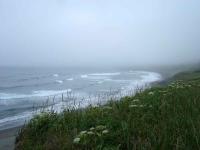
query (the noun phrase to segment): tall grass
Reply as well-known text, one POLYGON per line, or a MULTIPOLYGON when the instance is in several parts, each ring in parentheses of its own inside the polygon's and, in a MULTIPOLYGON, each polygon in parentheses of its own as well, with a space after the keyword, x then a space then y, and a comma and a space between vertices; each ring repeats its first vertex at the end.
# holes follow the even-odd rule
POLYGON ((176 81, 164 87, 157 87, 138 92, 137 92, 135 96, 127 96, 122 98, 119 101, 111 100, 106 104, 99 106, 90 106, 86 108, 82 108, 78 109, 74 108, 68 108, 59 114, 53 111, 53 110, 47 113, 42 113, 36 116, 31 120, 21 129, 17 138, 16 139, 16 149, 33 149, 40 150, 47 149, 58 150, 62 149, 73 150, 114 150, 118 149, 122 150, 143 149, 200 149, 200 78, 196 78, 195 74, 195 79, 180 81, 176 81))

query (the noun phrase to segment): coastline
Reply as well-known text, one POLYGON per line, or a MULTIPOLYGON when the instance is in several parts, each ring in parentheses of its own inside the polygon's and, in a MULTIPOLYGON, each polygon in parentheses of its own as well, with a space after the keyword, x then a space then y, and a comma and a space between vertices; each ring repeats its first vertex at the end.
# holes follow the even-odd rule
POLYGON ((22 126, 17 126, 19 127, 9 128, 11 129, 0 130, 0 149, 5 150, 13 150, 14 148, 15 143, 15 139, 19 130, 21 127, 22 126))
MULTIPOLYGON (((2 130, 0 130, 0 149, 6 150, 10 150, 14 149, 15 143, 15 139, 17 134, 19 130, 22 126, 18 126, 13 128, 2 130)), ((181 73, 177 73, 176 75, 171 77, 172 78, 166 78, 160 81, 153 82, 151 85, 151 87, 160 87, 164 86, 169 83, 169 82, 177 79, 176 76, 178 76, 178 79, 182 79, 181 73)), ((192 78, 196 77, 196 75, 194 76, 190 74, 188 75, 187 75, 189 79, 194 79, 192 78)))
MULTIPOLYGON (((20 125, 21 126, 17 126, 12 128, 1 130, 0 131, 0 150, 2 149, 3 150, 13 150, 15 146, 15 141, 17 134, 19 130, 22 126, 20 125)), ((151 83, 150 84, 151 87, 155 87, 159 85, 161 85, 162 82, 165 82, 165 79, 164 79, 160 81, 155 81, 151 83)))
POLYGON ((28 149, 29 147, 37 149, 96 149, 99 147, 107 149, 133 149, 137 147, 145 149, 176 149, 178 145, 184 148, 199 149, 198 140, 199 142, 199 110, 200 102, 195 99, 199 97, 200 79, 200 72, 187 72, 183 73, 179 73, 165 80, 164 82, 152 84, 151 88, 136 94, 135 96, 125 97, 120 101, 112 101, 106 105, 93 108, 91 107, 81 111, 74 110, 65 112, 61 115, 57 115, 53 113, 47 113, 36 118, 20 134, 17 144, 17 149, 28 149), (177 144, 177 140, 182 142, 177 144))

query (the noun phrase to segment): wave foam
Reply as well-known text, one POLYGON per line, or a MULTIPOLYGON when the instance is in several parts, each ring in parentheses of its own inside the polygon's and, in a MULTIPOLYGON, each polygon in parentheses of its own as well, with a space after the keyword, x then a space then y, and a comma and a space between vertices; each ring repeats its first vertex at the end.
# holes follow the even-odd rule
POLYGON ((54 77, 58 77, 60 75, 56 74, 53 74, 54 77))
POLYGON ((158 73, 153 72, 141 71, 133 71, 129 72, 129 73, 133 74, 131 73, 135 74, 139 74, 139 75, 141 79, 130 82, 131 83, 127 86, 123 87, 123 91, 125 92, 126 91, 134 90, 133 91, 138 88, 145 88, 147 85, 147 87, 151 85, 150 84, 157 81, 161 81, 162 80, 162 76, 158 73))
POLYGON ((88 78, 88 75, 86 73, 85 75, 81 75, 81 78, 88 78))
POLYGON ((145 72, 144 76, 143 74, 142 76, 141 74, 142 82, 145 82, 149 83, 158 81, 162 80, 162 76, 160 74, 152 72, 145 72))
POLYGON ((58 95, 63 93, 72 92, 72 89, 68 89, 64 90, 58 90, 60 91, 52 90, 46 90, 34 91, 30 94, 24 94, 8 93, 0 93, 0 100, 16 99, 30 98, 33 97, 42 97, 51 96, 58 95))
POLYGON ((73 78, 69 78, 65 80, 69 81, 73 81, 75 79, 73 78))
POLYGON ((81 75, 81 78, 85 78, 93 80, 105 80, 110 78, 110 76, 116 76, 122 74, 119 72, 115 72, 113 73, 97 73, 87 74, 81 75))
POLYGON ((72 89, 68 89, 64 90, 60 90, 58 91, 50 90, 46 90, 34 91, 32 95, 32 97, 42 97, 51 96, 58 95, 63 93, 72 92, 72 89))
POLYGON ((57 80, 54 82, 61 84, 64 82, 61 80, 57 80))
POLYGON ((119 72, 115 72, 113 73, 99 73, 87 74, 90 76, 114 76, 122 74, 119 72))

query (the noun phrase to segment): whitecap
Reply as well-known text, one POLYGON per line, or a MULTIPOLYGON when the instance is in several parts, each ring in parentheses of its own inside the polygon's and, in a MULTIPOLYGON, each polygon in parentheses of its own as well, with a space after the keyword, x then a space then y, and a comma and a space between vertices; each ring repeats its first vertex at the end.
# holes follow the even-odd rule
POLYGON ((122 74, 119 72, 115 72, 113 73, 97 73, 89 74, 89 76, 116 76, 122 74))
POLYGON ((61 80, 57 80, 54 82, 61 84, 64 82, 61 80))
POLYGON ((57 74, 52 75, 55 77, 56 77, 60 76, 57 74))
POLYGON ((65 80, 69 81, 73 81, 75 79, 73 78, 69 78, 65 80))
POLYGON ((162 80, 162 76, 158 73, 145 71, 135 71, 131 73, 138 74, 140 78, 141 79, 134 80, 129 82, 131 83, 127 86, 123 87, 123 89, 124 87, 123 92, 132 90, 133 91, 134 91, 139 88, 143 89, 149 87, 150 87, 151 83, 158 81, 161 81, 162 80))
POLYGON ((81 75, 81 78, 97 79, 106 79, 110 76, 116 76, 122 74, 119 72, 114 72, 112 73, 97 73, 87 74, 81 75))
POLYGON ((81 75, 81 78, 88 78, 88 75, 86 73, 85 75, 81 75))
POLYGON ((101 84, 105 81, 99 81, 96 83, 101 84))
POLYGON ((46 90, 34 91, 32 95, 34 97, 42 97, 51 96, 58 95, 63 93, 72 92, 72 89, 68 89, 64 90, 57 90, 59 91, 55 90, 46 90))
POLYGON ((25 98, 29 96, 30 95, 23 94, 9 93, 0 93, 0 100, 4 99, 2 100, 10 99, 14 99, 25 98))
POLYGON ((64 93, 70 92, 73 90, 71 89, 67 89, 65 90, 46 90, 34 91, 30 94, 24 94, 8 93, 0 93, 0 100, 16 99, 30 98, 33 97, 43 97, 57 95, 64 93))
POLYGON ((160 74, 153 72, 144 72, 147 74, 141 75, 142 79, 142 82, 147 82, 148 83, 162 80, 162 76, 160 74))

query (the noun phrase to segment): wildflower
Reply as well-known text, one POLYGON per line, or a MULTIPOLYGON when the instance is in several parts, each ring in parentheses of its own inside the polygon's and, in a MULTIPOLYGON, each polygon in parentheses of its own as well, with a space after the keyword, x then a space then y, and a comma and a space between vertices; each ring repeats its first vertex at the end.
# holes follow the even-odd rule
POLYGON ((81 131, 79 135, 82 136, 86 134, 88 132, 86 131, 81 131))
POLYGON ((90 135, 94 135, 94 132, 90 131, 88 131, 87 134, 90 135))
POLYGON ((154 95, 154 92, 150 92, 147 94, 151 95, 154 95))
POLYGON ((140 100, 138 99, 134 99, 133 102, 138 102, 140 100))
POLYGON ((98 130, 102 130, 106 128, 105 126, 101 125, 100 125, 95 128, 98 130))
POLYGON ((74 144, 78 144, 80 142, 80 138, 75 138, 73 141, 74 144))
POLYGON ((107 130, 104 130, 103 129, 102 134, 106 134, 110 131, 107 130))
POLYGON ((182 89, 185 87, 181 86, 176 87, 182 89))
POLYGON ((95 130, 95 128, 93 127, 91 127, 90 130, 91 131, 95 130))
POLYGON ((129 109, 130 108, 138 107, 138 105, 129 105, 129 109))

